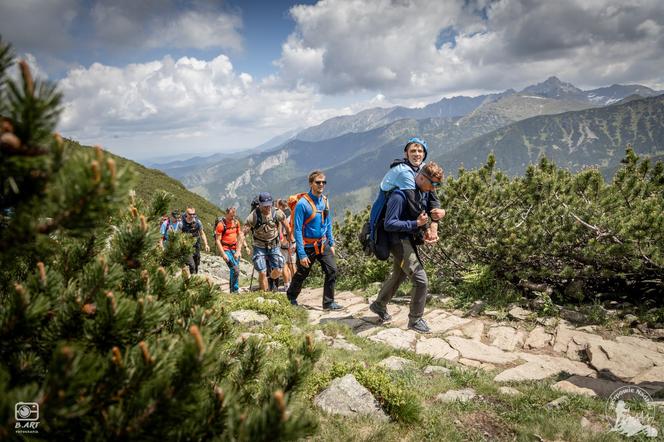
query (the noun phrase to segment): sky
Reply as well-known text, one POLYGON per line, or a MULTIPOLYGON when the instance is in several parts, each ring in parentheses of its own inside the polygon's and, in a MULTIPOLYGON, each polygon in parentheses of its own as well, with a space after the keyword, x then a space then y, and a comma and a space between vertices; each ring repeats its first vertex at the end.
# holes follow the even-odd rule
POLYGON ((4 0, 0 2, 0 36, 12 44, 17 56, 28 61, 36 76, 56 83, 63 94, 63 109, 58 131, 84 144, 98 144, 115 153, 138 161, 178 155, 191 156, 252 148, 279 134, 318 124, 331 117, 352 114, 371 107, 422 106, 446 97, 521 89, 554 75, 583 89, 619 84, 641 84, 659 90, 664 89, 664 2, 660 0, 325 0, 314 1, 254 0, 4 0))

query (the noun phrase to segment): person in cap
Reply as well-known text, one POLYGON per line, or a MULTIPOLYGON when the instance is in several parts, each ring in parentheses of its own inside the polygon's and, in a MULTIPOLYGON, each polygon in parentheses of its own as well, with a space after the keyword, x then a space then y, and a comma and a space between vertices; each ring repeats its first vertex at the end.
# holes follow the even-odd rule
POLYGON ((196 214, 196 210, 192 207, 187 207, 181 221, 181 226, 180 228, 182 232, 190 235, 196 239, 193 248, 193 254, 189 256, 188 263, 189 270, 191 274, 197 274, 200 265, 201 239, 202 239, 206 253, 210 250, 204 229, 202 223, 196 214))
POLYGON ((306 193, 298 200, 293 213, 293 232, 298 260, 296 272, 287 291, 287 296, 292 305, 298 305, 297 298, 314 262, 319 262, 325 276, 322 306, 324 310, 338 310, 344 308, 334 301, 337 270, 335 258, 334 241, 331 218, 327 198, 322 194, 327 183, 325 175, 322 170, 314 170, 309 175, 310 192, 306 193))
POLYGON ((247 216, 243 230, 245 234, 250 230, 253 238, 253 249, 252 258, 255 270, 259 273, 259 285, 261 290, 277 290, 278 280, 283 270, 284 262, 280 249, 279 224, 290 234, 288 226, 285 221, 286 217, 283 211, 274 207, 272 195, 267 192, 261 192, 258 197, 258 206, 247 216), (268 263, 270 270, 269 278, 267 274, 268 263))

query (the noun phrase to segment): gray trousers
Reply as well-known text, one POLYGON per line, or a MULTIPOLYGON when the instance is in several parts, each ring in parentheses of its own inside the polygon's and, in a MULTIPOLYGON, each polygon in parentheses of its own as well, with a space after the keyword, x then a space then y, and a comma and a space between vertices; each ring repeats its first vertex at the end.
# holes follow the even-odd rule
POLYGON ((418 258, 414 247, 409 239, 402 239, 397 243, 390 244, 390 251, 393 257, 393 267, 391 275, 382 287, 375 302, 381 310, 386 311, 387 305, 395 294, 401 284, 406 278, 410 278, 413 285, 411 296, 409 318, 409 325, 415 322, 423 316, 426 301, 428 281, 425 271, 422 264, 418 258))

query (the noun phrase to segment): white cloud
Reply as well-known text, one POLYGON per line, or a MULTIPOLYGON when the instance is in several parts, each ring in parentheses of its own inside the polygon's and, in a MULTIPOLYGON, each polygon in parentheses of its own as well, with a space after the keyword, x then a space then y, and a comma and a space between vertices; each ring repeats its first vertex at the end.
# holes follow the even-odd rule
POLYGON ((422 0, 323 0, 314 5, 299 5, 290 9, 297 28, 283 45, 281 57, 277 62, 283 82, 312 84, 324 93, 337 94, 352 91, 380 91, 390 98, 403 99, 451 93, 463 90, 498 90, 526 85, 554 75, 582 86, 595 86, 618 82, 643 82, 653 85, 661 83, 664 69, 664 11, 660 0, 563 0, 559 1, 531 0, 468 1, 462 0, 430 1, 422 0), (441 33, 448 35, 447 39, 438 40, 441 33))
POLYGON ((220 55, 209 61, 186 56, 177 60, 167 57, 161 60, 129 65, 121 68, 96 63, 87 68, 72 69, 58 85, 65 96, 65 109, 59 126, 63 134, 84 141, 132 137, 134 140, 151 135, 172 139, 171 149, 187 148, 184 138, 197 138, 202 148, 211 149, 211 140, 217 139, 216 144, 222 144, 242 133, 242 142, 234 141, 235 147, 252 147, 270 136, 304 124, 315 124, 335 114, 335 109, 313 110, 319 98, 311 87, 300 86, 289 89, 275 88, 269 81, 256 83, 249 74, 236 72, 228 56, 220 55))

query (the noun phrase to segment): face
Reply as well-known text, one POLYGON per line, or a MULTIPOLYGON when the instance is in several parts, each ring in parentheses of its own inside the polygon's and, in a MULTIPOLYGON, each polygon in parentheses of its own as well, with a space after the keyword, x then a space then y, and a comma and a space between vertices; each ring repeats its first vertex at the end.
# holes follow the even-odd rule
POLYGON ((227 217, 229 220, 233 220, 236 214, 236 209, 232 208, 234 209, 229 209, 227 212, 227 217))
POLYGON ((311 183, 311 188, 313 193, 318 194, 322 194, 326 184, 326 177, 323 175, 317 175, 311 183))
POLYGON ((426 192, 430 192, 440 187, 441 183, 437 178, 433 179, 424 173, 421 172, 418 174, 419 186, 422 190, 426 192))
POLYGON ((192 222, 194 220, 196 212, 192 209, 187 209, 185 216, 185 217, 188 222, 192 222))
POLYGON ((271 205, 269 206, 260 206, 261 213, 264 215, 269 215, 271 211, 272 206, 271 205))
POLYGON ((419 166, 423 162, 424 158, 424 150, 423 146, 417 143, 412 143, 408 148, 406 152, 406 157, 410 163, 414 166, 419 166))

